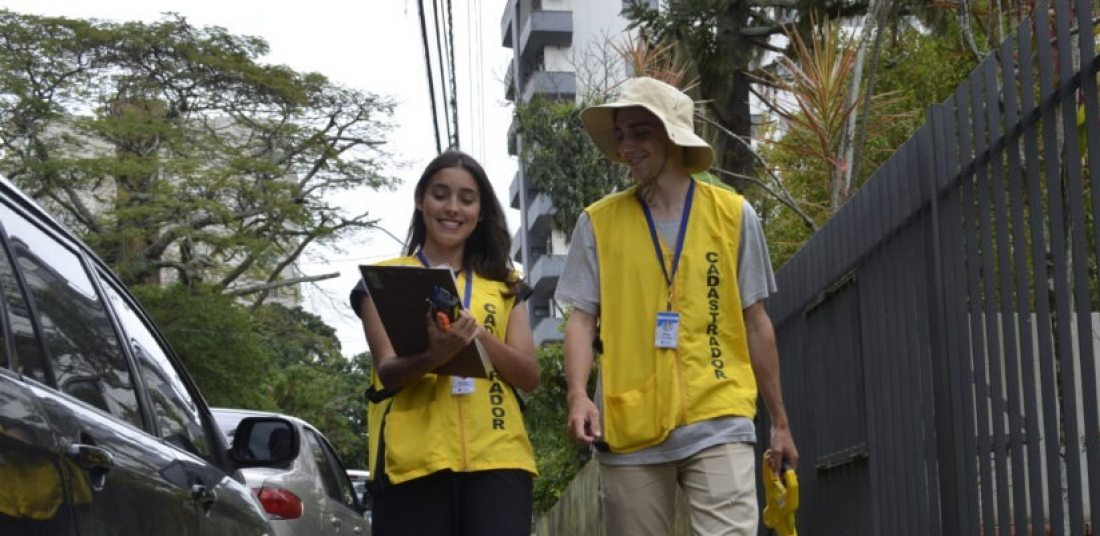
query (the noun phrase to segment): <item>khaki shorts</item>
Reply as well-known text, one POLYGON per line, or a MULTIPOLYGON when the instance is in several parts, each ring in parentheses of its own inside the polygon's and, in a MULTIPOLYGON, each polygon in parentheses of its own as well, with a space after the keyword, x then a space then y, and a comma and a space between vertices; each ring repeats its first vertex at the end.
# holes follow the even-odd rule
POLYGON ((689 515, 693 536, 756 536, 759 516, 755 482, 755 453, 753 445, 748 443, 729 443, 709 448, 683 460, 661 464, 617 466, 600 464, 600 473, 602 486, 605 527, 608 536, 670 536, 673 531, 677 485, 683 491, 689 506, 689 515))

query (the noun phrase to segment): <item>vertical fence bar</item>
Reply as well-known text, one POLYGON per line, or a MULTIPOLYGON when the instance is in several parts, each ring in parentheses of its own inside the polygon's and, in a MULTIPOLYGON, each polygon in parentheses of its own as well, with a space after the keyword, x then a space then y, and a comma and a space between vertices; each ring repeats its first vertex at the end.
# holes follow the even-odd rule
POLYGON ((944 281, 945 259, 941 228, 946 227, 946 232, 955 234, 955 226, 941 226, 940 184, 947 173, 946 164, 947 152, 944 146, 948 140, 946 133, 946 106, 934 104, 927 114, 926 137, 931 137, 930 150, 921 152, 930 172, 923 175, 925 188, 929 203, 926 268, 928 274, 929 334, 934 399, 935 451, 938 461, 936 468, 936 481, 939 500, 937 504, 939 517, 934 536, 961 532, 959 461, 956 451, 958 420, 952 386, 953 371, 947 338, 948 324, 945 302, 946 285, 944 281))
POLYGON ((1005 325, 1005 344, 1011 343, 1013 362, 1009 367, 1009 443, 1012 449, 1011 462, 1014 507, 1013 526, 1016 534, 1026 534, 1040 527, 1029 522, 1028 510, 1030 505, 1032 517, 1041 517, 1041 504, 1033 500, 1042 496, 1035 487, 1037 478, 1028 471, 1028 456, 1031 452, 1032 431, 1024 416, 1034 415, 1036 405, 1034 390, 1025 385, 1023 379, 1034 376, 1025 372, 1034 361, 1031 345, 1031 307, 1027 258, 1029 242, 1023 203, 1026 193, 1023 182, 1021 166, 1021 137, 1024 129, 1019 115, 1016 89, 1017 75, 1015 55, 1019 32, 1015 37, 1005 40, 1000 51, 1004 113, 1004 130, 1007 134, 1005 149, 1008 157, 1009 199, 1009 218, 1015 239, 1012 252, 1015 299, 1003 302, 1003 313, 1008 321, 1005 325))
MULTIPOLYGON (((869 327, 863 334, 867 341, 867 374, 868 401, 867 405, 868 419, 873 434, 869 436, 869 452, 868 469, 873 484, 877 488, 874 494, 877 514, 874 527, 876 533, 888 533, 894 531, 897 517, 893 515, 896 497, 882 491, 893 488, 894 479, 888 459, 891 448, 892 434, 878 428, 879 422, 890 422, 883 416, 889 409, 884 402, 886 390, 883 385, 886 378, 886 368, 882 365, 889 352, 882 337, 887 329, 884 316, 879 309, 886 301, 885 290, 878 270, 868 269, 869 274, 861 278, 861 290, 866 286, 867 309, 872 312, 867 319, 869 327)), ((883 220, 883 181, 876 180, 874 185, 866 184, 869 200, 870 227, 879 230, 883 220)), ((863 264, 867 266, 875 261, 879 253, 875 252, 863 259, 863 264)), ((888 172, 883 172, 882 176, 888 176, 888 172)), ((864 292, 860 294, 863 302, 864 292)))
POLYGON ((1080 369, 1078 362, 1084 355, 1092 355, 1091 301, 1088 270, 1087 222, 1083 205, 1082 171, 1076 119, 1077 114, 1073 41, 1070 26, 1070 18, 1073 13, 1068 0, 1056 0, 1055 7, 1060 88, 1057 93, 1060 99, 1063 137, 1065 192, 1069 207, 1069 225, 1072 259, 1068 267, 1073 281, 1072 298, 1066 296, 1073 308, 1064 325, 1072 336, 1072 331, 1067 327, 1076 319, 1077 352, 1072 343, 1061 353, 1062 399, 1064 410, 1064 438, 1071 534, 1084 534, 1085 526, 1080 438, 1080 420, 1081 411, 1077 387, 1080 369))
MULTIPOLYGON (((929 283, 922 262, 922 246, 926 241, 925 237, 928 214, 924 209, 921 177, 930 171, 924 167, 923 155, 929 148, 923 142, 927 138, 920 133, 926 129, 921 128, 912 139, 909 145, 904 175, 908 200, 906 211, 915 215, 906 227, 905 233, 909 238, 905 250, 908 255, 906 266, 908 274, 907 278, 908 302, 912 304, 909 315, 911 322, 907 322, 908 336, 906 343, 910 356, 910 369, 919 380, 914 382, 918 399, 922 401, 919 405, 908 405, 910 417, 909 426, 912 431, 919 430, 934 417, 933 403, 934 391, 931 375, 931 364, 928 340, 929 336, 927 290, 929 283), (911 170, 916 170, 916 176, 911 170)), ((934 438, 926 433, 915 435, 915 439, 909 447, 912 459, 920 462, 911 466, 911 477, 915 484, 916 504, 912 534, 922 536, 932 534, 931 516, 939 514, 932 496, 936 487, 933 469, 936 463, 934 438)))
POLYGON ((1009 321, 1007 315, 1001 316, 1003 309, 1011 307, 1011 296, 1004 296, 1010 291, 1008 258, 1009 242, 1008 218, 1005 214, 1004 201, 1003 129, 1001 125, 1000 100, 1000 88, 997 83, 997 57, 990 56, 982 67, 982 79, 985 86, 988 177, 989 198, 982 204, 989 219, 985 219, 991 246, 986 252, 986 339, 989 343, 987 357, 989 373, 990 413, 993 438, 993 448, 990 458, 993 464, 993 473, 997 502, 997 534, 1009 534, 1011 520, 1009 496, 1008 447, 1005 437, 1004 420, 1006 411, 1004 390, 1004 366, 1007 344, 1004 335, 1004 324, 1009 321), (992 204, 992 215, 988 209, 992 204))
MULTIPOLYGON (((1018 27, 1020 104, 1023 127, 1025 184, 1027 199, 1030 246, 1030 263, 1028 267, 1032 276, 1030 288, 1034 289, 1034 320, 1030 313, 1031 307, 1020 307, 1024 314, 1022 331, 1028 338, 1022 340, 1022 346, 1031 358, 1024 366, 1040 379, 1038 386, 1028 386, 1024 396, 1029 402, 1026 415, 1029 480, 1032 494, 1030 504, 1032 516, 1031 534, 1045 534, 1046 529, 1044 476, 1042 408, 1049 406, 1049 399, 1043 398, 1042 363, 1047 360, 1050 339, 1046 260, 1047 247, 1040 173, 1042 163, 1039 155, 1038 112, 1035 96, 1035 80, 1033 72, 1032 25, 1031 21, 1018 27)), ((1021 301, 1030 306, 1030 294, 1021 293, 1021 301)))
MULTIPOLYGON (((1063 355, 1071 345, 1068 327, 1070 312, 1068 304, 1066 244, 1064 225, 1063 196, 1060 178, 1060 147, 1058 137, 1057 111, 1052 104, 1056 102, 1053 67, 1052 46, 1047 4, 1046 0, 1041 0, 1036 9, 1036 31, 1040 86, 1040 109, 1042 117, 1044 167, 1047 192, 1052 264, 1052 277, 1055 295, 1051 321, 1053 329, 1054 362, 1045 363, 1048 372, 1052 375, 1051 386, 1057 393, 1058 378, 1052 378, 1058 362, 1064 362, 1063 355)), ((1053 419, 1045 423, 1047 432, 1048 482, 1050 494, 1051 533, 1055 536, 1065 534, 1065 511, 1062 493, 1062 437, 1061 415, 1055 415, 1053 419)), ((1055 400, 1058 395, 1052 392, 1048 401, 1055 400)))
POLYGON ((1077 114, 1073 42, 1069 20, 1073 13, 1068 0, 1058 0, 1055 8, 1060 86, 1059 91, 1064 140, 1063 147, 1065 155, 1063 164, 1070 218, 1069 223, 1072 257, 1070 268, 1073 280, 1072 299, 1076 316, 1077 338, 1077 352, 1073 351, 1072 341, 1066 352, 1059 352, 1064 358, 1061 364, 1064 416, 1065 451, 1071 533, 1083 533, 1085 529, 1081 450, 1079 442, 1081 437, 1079 420, 1081 411, 1077 387, 1080 369, 1078 362, 1083 356, 1092 354, 1091 301, 1088 270, 1087 223, 1084 211, 1081 162, 1076 121, 1077 114))
MULTIPOLYGON (((999 64, 994 56, 990 56, 983 64, 982 70, 985 90, 985 100, 988 166, 989 172, 987 184, 990 197, 984 204, 987 208, 992 202, 992 217, 985 221, 991 237, 991 248, 986 251, 986 320, 991 411, 994 450, 991 457, 994 467, 998 528, 998 534, 1010 534, 1012 521, 1009 490, 1011 486, 1008 469, 1009 448, 1006 438, 1007 390, 1005 386, 1008 364, 1015 360, 1015 350, 1007 334, 1011 332, 1011 275, 1008 260, 1009 244, 1005 196, 1004 163, 1004 133, 1000 112, 1000 92, 996 69, 999 64)), ((989 208, 984 211, 989 216, 989 208)))
MULTIPOLYGON (((1097 85, 1096 74, 1100 67, 1097 61, 1094 35, 1091 26, 1092 15, 1091 8, 1093 1, 1077 0, 1076 5, 1076 19, 1078 23, 1078 45, 1080 61, 1082 106, 1084 112, 1089 168, 1089 176, 1085 179, 1090 181, 1093 220, 1094 260, 1100 267, 1100 225, 1096 225, 1096 219, 1100 214, 1100 190, 1093 181, 1098 178, 1095 174, 1100 172, 1100 101, 1100 89, 1097 85)), ((1089 512, 1092 531, 1096 533, 1097 518, 1100 514, 1100 406, 1098 395, 1096 354, 1082 352, 1082 386, 1084 397, 1084 431, 1086 456, 1088 460, 1089 512)), ((1100 282, 1089 280, 1099 286, 1100 282)))
MULTIPOLYGON (((924 398, 916 426, 921 427, 925 423, 937 423, 932 434, 924 434, 920 456, 923 461, 918 479, 927 483, 922 489, 922 507, 918 513, 920 524, 917 528, 918 534, 938 536, 943 534, 941 496, 943 474, 940 465, 948 462, 938 454, 941 428, 938 420, 941 415, 940 401, 941 375, 939 371, 942 355, 937 349, 942 349, 942 311, 939 307, 939 299, 934 297, 942 288, 942 282, 936 278, 943 272, 933 271, 933 267, 938 267, 941 256, 933 247, 933 231, 935 224, 932 203, 937 196, 929 193, 936 181, 935 150, 932 136, 933 126, 927 122, 916 132, 913 159, 917 173, 910 178, 920 216, 914 223, 913 231, 919 235, 912 248, 915 258, 912 262, 915 283, 919 281, 914 297, 920 304, 919 310, 921 318, 917 337, 918 355, 917 360, 921 367, 924 398)), ((948 427, 954 419, 949 417, 948 427)), ((938 216, 938 202, 935 210, 938 216)))
MULTIPOLYGON (((914 392, 914 381, 902 381, 911 378, 906 372, 912 360, 905 342, 907 315, 911 304, 906 302, 905 284, 907 268, 902 244, 905 240, 904 233, 892 233, 884 244, 883 250, 885 257, 880 265, 887 267, 886 275, 892 273, 901 275, 899 282, 884 285, 890 299, 886 303, 897 304, 886 317, 889 324, 886 339, 893 363, 889 370, 888 393, 897 393, 886 398, 890 411, 890 421, 898 424, 901 428, 893 435, 889 462, 900 493, 894 498, 896 534, 911 534, 915 527, 912 505, 919 505, 913 492, 913 485, 916 481, 911 474, 912 464, 917 462, 907 452, 913 445, 907 407, 901 400, 920 400, 918 392, 914 392)), ((894 230, 902 225, 901 210, 903 206, 905 182, 902 170, 908 169, 907 160, 908 150, 904 145, 888 163, 890 181, 885 183, 885 207, 898 207, 888 212, 887 225, 894 230)), ((884 277, 879 279, 885 283, 890 279, 884 277)))
POLYGON ((989 189, 988 162, 986 151, 986 130, 982 84, 983 64, 970 75, 968 82, 972 104, 971 112, 972 128, 972 154, 970 162, 972 177, 964 186, 971 191, 971 225, 967 226, 974 239, 968 245, 970 314, 968 319, 971 333, 977 444, 975 464, 978 468, 978 483, 981 500, 982 534, 997 533, 994 464, 990 455, 995 450, 992 443, 989 377, 988 371, 992 352, 990 309, 993 291, 989 284, 993 272, 990 230, 992 219, 989 213, 988 193, 989 189))
POLYGON ((956 321, 955 325, 957 361, 960 380, 959 387, 963 413, 966 417, 961 423, 963 486, 969 516, 965 534, 979 534, 981 522, 981 502, 975 485, 978 481, 977 465, 973 459, 978 451, 975 425, 971 417, 975 412, 973 357, 970 327, 970 284, 968 280, 968 248, 974 241, 969 211, 973 196, 973 183, 970 177, 970 163, 971 157, 969 87, 964 83, 956 93, 954 104, 955 108, 955 131, 952 148, 958 151, 951 163, 956 175, 955 223, 963 230, 954 236, 956 258, 953 273, 957 274, 955 288, 951 296, 955 303, 956 321))

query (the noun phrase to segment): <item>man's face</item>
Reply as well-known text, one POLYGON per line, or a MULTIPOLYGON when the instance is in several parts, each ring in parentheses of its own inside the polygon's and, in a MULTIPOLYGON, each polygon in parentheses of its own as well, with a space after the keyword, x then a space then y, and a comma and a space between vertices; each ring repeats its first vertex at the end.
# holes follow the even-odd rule
POLYGON ((655 180, 665 168, 669 156, 670 140, 660 120, 646 109, 639 107, 630 107, 619 110, 615 117, 615 134, 619 144, 619 153, 627 164, 634 179, 642 184, 655 180))

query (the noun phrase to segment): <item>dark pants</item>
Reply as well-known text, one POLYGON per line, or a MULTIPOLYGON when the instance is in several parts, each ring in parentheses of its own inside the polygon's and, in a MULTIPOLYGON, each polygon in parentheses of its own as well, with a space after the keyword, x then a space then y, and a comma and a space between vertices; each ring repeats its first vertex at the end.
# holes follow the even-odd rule
POLYGON ((443 471, 396 485, 390 485, 374 495, 373 520, 373 536, 529 536, 531 532, 533 500, 533 479, 529 472, 518 470, 493 470, 467 473, 443 471))

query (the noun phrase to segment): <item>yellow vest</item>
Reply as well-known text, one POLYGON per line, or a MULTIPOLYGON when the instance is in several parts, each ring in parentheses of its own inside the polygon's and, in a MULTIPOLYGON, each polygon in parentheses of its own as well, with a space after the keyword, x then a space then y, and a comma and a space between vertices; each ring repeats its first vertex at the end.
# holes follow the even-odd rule
MULTIPOLYGON (((475 378, 473 394, 452 395, 452 377, 429 373, 399 391, 391 398, 368 405, 369 447, 369 466, 372 480, 376 475, 376 456, 383 418, 385 422, 385 471, 391 483, 396 484, 444 470, 463 472, 502 469, 518 469, 537 474, 534 457, 514 390, 495 373, 489 379, 475 378)), ((507 289, 506 284, 474 275, 470 309, 479 323, 503 341, 515 298, 501 296, 507 289)), ((421 265, 417 257, 407 256, 379 263, 389 265, 421 265)), ((466 277, 465 272, 457 278, 458 289, 462 294, 466 277)), ((372 384, 380 391, 383 387, 375 371, 372 375, 372 384)))
MULTIPOLYGON (((67 474, 71 501, 75 506, 90 503, 92 491, 86 479, 86 472, 67 457, 60 457, 61 468, 44 454, 13 448, 4 448, 0 454, 0 513, 13 518, 27 518, 37 520, 48 520, 54 517, 65 498, 63 480, 59 473, 63 469, 67 474)), ((0 428, 1 436, 4 428, 0 428)))
MULTIPOLYGON (((735 193, 697 182, 678 269, 673 277, 672 310, 680 315, 678 344, 676 349, 657 349, 655 343, 657 313, 667 309, 669 290, 655 251, 646 218, 634 188, 608 196, 586 209, 594 229, 600 273, 600 331, 604 352, 600 359, 605 439, 613 452, 632 452, 661 443, 676 426, 730 415, 755 417, 757 390, 749 356, 737 278, 743 198, 735 193)), ((676 244, 668 244, 659 238, 666 268, 671 275, 676 244)))

